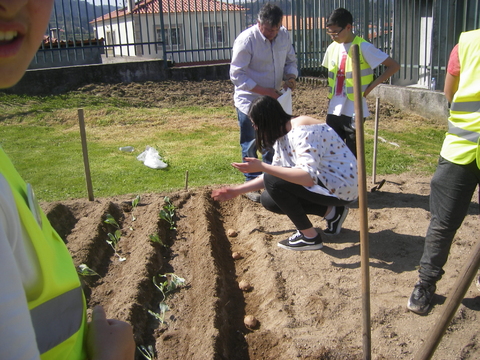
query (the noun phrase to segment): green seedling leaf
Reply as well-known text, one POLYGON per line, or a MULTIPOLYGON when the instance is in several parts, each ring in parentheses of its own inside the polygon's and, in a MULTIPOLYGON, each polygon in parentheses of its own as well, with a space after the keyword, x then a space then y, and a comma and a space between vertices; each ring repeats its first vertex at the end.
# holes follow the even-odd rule
POLYGON ((159 313, 153 312, 155 311, 148 310, 148 313, 153 316, 163 324, 167 324, 166 323, 164 320, 165 316, 165 312, 170 310, 168 306, 168 305, 163 302, 162 301, 159 305, 159 313))
POLYGON ((160 244, 160 245, 164 247, 169 247, 165 244, 164 244, 159 235, 160 234, 153 234, 148 236, 151 242, 160 244))
POLYGON ((153 277, 153 282, 156 287, 161 291, 165 300, 166 295, 177 288, 184 286, 186 280, 182 278, 173 273, 167 273, 165 274, 159 274, 153 277), (165 281, 160 281, 165 278, 165 281))
POLYGON ((77 273, 81 275, 82 276, 101 276, 85 264, 80 264, 77 269, 77 273))
POLYGON ((155 358, 155 351, 152 345, 149 345, 146 347, 142 345, 141 345, 137 347, 137 348, 142 355, 148 360, 154 360, 155 358))
POLYGON ((136 219, 135 214, 134 216, 134 211, 136 208, 140 200, 140 195, 137 195, 132 201, 132 221, 135 221, 136 219))
POLYGON ((118 229, 120 229, 120 227, 116 220, 114 219, 112 215, 108 214, 107 213, 106 218, 104 221, 106 223, 114 226, 118 229))

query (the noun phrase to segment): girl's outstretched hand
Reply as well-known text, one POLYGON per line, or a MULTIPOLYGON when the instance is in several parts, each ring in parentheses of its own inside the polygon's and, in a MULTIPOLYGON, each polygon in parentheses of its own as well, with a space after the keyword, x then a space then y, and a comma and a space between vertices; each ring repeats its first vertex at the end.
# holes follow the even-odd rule
POLYGON ((237 191, 232 187, 224 187, 222 188, 213 190, 211 195, 214 200, 219 201, 226 201, 234 198, 239 195, 239 192, 237 191))
POLYGON ((231 165, 243 173, 249 173, 262 172, 263 170, 263 162, 256 158, 246 157, 244 159, 245 162, 239 163, 232 163, 231 165))

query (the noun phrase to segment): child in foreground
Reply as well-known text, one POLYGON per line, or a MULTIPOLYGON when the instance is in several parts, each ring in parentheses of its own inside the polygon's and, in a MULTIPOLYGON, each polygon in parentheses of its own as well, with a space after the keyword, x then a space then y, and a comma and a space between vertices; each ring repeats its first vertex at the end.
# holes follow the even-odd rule
MULTIPOLYGON (((91 322, 87 324, 85 300, 74 264, 63 241, 51 226, 47 218, 39 208, 30 185, 24 182, 0 146, 0 339, 0 359, 5 360, 86 360, 133 360, 135 349, 132 327, 123 321, 107 319, 102 306, 93 309, 91 322)), ((0 88, 4 89, 14 85, 20 80, 39 47, 49 20, 54 0, 0 0, 0 69, 0 88)))

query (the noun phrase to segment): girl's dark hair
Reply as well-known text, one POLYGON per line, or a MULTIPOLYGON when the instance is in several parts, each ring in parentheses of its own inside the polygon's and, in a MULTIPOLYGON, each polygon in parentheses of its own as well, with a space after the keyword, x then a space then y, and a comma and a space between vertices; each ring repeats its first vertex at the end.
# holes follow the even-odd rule
POLYGON ((330 15, 327 21, 326 27, 327 26, 328 27, 334 25, 336 25, 342 28, 345 28, 348 24, 352 25, 353 23, 353 17, 351 13, 349 11, 344 8, 336 8, 330 15))
POLYGON ((261 96, 252 102, 248 115, 256 128, 256 143, 258 151, 262 152, 265 149, 271 149, 276 140, 287 133, 286 124, 293 116, 286 113, 278 101, 268 96, 261 96))

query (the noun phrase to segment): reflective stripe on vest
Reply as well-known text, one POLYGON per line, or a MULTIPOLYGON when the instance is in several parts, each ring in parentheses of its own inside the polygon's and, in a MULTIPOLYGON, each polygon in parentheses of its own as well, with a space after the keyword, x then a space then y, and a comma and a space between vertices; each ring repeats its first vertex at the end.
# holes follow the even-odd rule
POLYGON ((83 306, 82 289, 79 287, 69 291, 41 304, 30 311, 32 321, 35 331, 38 348, 41 354, 42 354, 60 344, 78 331, 82 323, 83 311, 83 306))
POLYGON ((473 143, 477 143, 480 136, 480 134, 476 132, 471 131, 457 127, 449 120, 448 123, 448 133, 451 134, 455 135, 473 143))
POLYGON ((451 104, 451 111, 466 112, 472 113, 475 112, 480 112, 480 101, 474 101, 472 102, 455 102, 451 104))

